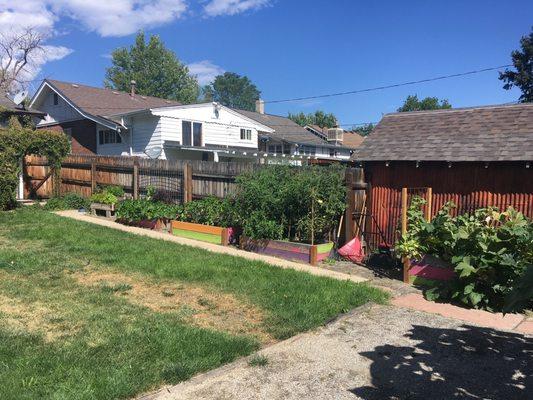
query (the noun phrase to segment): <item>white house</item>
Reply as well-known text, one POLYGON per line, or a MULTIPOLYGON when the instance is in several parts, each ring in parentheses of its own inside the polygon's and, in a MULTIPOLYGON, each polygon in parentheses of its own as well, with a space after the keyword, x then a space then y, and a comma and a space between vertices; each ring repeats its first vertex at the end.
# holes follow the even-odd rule
MULTIPOLYGON (((214 103, 183 105, 178 102, 136 94, 134 83, 130 93, 47 79, 41 85, 31 100, 30 106, 37 108, 47 115, 36 124, 40 128, 63 130, 71 138, 72 152, 80 154, 129 155, 173 160, 180 159, 219 161, 262 159, 271 162, 285 161, 299 163, 308 158, 348 160, 351 154, 349 149, 330 141, 319 138, 287 118, 268 114, 233 109, 214 103)), ((258 101, 259 111, 263 110, 263 103, 258 101)))

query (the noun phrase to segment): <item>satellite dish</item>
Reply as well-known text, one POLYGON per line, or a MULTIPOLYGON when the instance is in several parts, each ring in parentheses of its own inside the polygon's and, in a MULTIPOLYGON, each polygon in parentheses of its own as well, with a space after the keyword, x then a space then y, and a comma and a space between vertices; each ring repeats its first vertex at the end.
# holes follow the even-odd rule
POLYGON ((24 90, 24 91, 19 92, 14 96, 13 100, 16 105, 20 105, 28 96, 28 91, 24 90))
POLYGON ((162 152, 162 148, 160 147, 154 147, 150 148, 147 148, 144 152, 148 157, 152 159, 156 159, 160 156, 162 152))

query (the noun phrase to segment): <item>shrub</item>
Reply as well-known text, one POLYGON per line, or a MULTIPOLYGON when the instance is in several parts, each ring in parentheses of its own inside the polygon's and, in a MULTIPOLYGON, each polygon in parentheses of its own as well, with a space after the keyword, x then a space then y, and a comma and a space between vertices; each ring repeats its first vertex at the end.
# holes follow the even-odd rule
POLYGON ((61 197, 56 197, 49 199, 46 203, 44 207, 45 210, 54 211, 64 210, 71 209, 78 209, 83 208, 88 209, 90 206, 90 201, 82 196, 75 193, 69 193, 61 197))
POLYGON ((413 258, 419 258, 423 254, 432 254, 452 264, 456 272, 457 278, 451 282, 437 286, 426 292, 427 298, 450 300, 473 307, 491 310, 502 310, 505 300, 520 283, 528 266, 533 265, 533 223, 522 214, 510 207, 504 212, 500 212, 495 208, 478 209, 474 213, 452 217, 449 212, 454 204, 448 202, 430 223, 420 217, 419 210, 424 200, 414 199, 408 213, 408 233, 403 236, 396 249, 403 255, 413 258))
POLYGON ((278 237, 279 230, 274 228, 270 222, 274 222, 281 229, 282 237, 293 240, 310 242, 313 236, 315 242, 322 242, 328 240, 332 235, 341 215, 345 209, 344 168, 339 166, 324 167, 320 166, 292 167, 283 165, 273 165, 254 172, 242 174, 237 179, 238 189, 235 198, 235 206, 242 218, 243 231, 252 232, 258 231, 250 225, 257 223, 259 214, 266 222, 261 229, 265 232, 270 232, 275 237, 263 237, 273 239, 278 237))
POLYGON ((259 211, 254 211, 251 215, 247 217, 243 230, 243 234, 253 239, 268 239, 279 240, 283 238, 283 226, 272 220, 269 220, 263 212, 259 211))
POLYGON ((41 130, 34 130, 22 127, 16 118, 11 118, 8 129, 0 129, 0 210, 10 209, 14 207, 16 203, 16 190, 18 182, 18 175, 20 172, 20 160, 26 155, 36 155, 45 156, 54 168, 56 176, 59 172, 61 161, 70 151, 70 146, 68 140, 64 134, 60 132, 41 130))
POLYGON ((182 212, 178 215, 178 219, 182 221, 208 225, 226 227, 239 226, 239 218, 232 200, 230 199, 220 199, 212 196, 203 199, 190 202, 184 204, 182 212))
POLYGON ((168 220, 176 218, 177 215, 182 212, 182 207, 179 205, 173 205, 160 202, 155 202, 145 199, 132 200, 130 199, 121 202, 117 205, 116 212, 117 218, 127 220, 127 221, 138 222, 144 220, 152 220, 157 219, 168 220))

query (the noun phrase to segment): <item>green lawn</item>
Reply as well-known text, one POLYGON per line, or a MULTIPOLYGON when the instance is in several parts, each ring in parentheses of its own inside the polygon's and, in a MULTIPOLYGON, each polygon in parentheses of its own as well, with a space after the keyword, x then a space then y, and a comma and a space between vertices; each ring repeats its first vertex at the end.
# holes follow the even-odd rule
POLYGON ((369 301, 384 302, 387 294, 366 285, 323 278, 226 255, 218 255, 198 249, 130 234, 63 218, 34 208, 26 208, 17 211, 0 213, 0 399, 48 398, 53 399, 96 399, 127 398, 167 383, 175 383, 253 352, 263 344, 286 338, 324 323, 339 314, 369 301))

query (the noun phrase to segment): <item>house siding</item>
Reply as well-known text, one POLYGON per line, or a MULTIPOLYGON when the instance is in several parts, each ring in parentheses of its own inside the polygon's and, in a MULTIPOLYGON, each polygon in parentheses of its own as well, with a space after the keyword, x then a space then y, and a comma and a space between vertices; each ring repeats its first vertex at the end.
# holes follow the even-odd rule
POLYGON ((96 154, 97 150, 96 133, 96 122, 85 119, 74 121, 69 121, 53 125, 48 125, 44 127, 38 127, 38 129, 44 129, 65 132, 66 129, 71 129, 71 154, 82 154, 87 155, 96 154))

